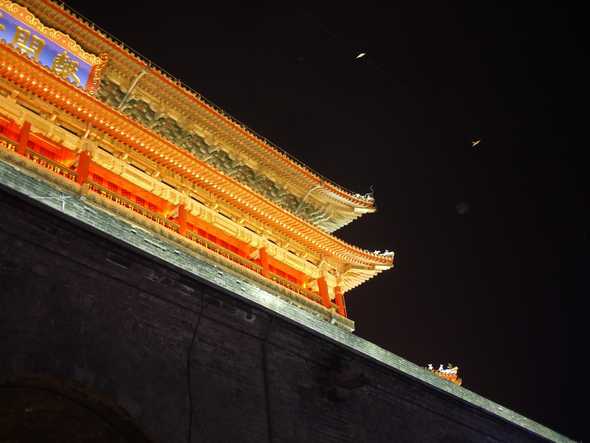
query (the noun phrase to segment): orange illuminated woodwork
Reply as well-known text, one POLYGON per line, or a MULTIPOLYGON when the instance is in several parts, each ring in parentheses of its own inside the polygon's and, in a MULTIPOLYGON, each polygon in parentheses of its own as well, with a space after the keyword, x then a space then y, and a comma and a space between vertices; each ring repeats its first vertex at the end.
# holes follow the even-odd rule
POLYGON ((322 300, 322 303, 325 307, 330 308, 331 306, 328 289, 327 283, 325 277, 322 277, 317 280, 319 289, 320 296, 322 300))
POLYGON ((58 145, 39 134, 31 133, 29 137, 29 142, 28 147, 38 153, 52 160, 62 163, 67 166, 71 166, 76 157, 76 154, 70 150, 64 147, 58 145))
POLYGON ((20 130, 19 126, 13 121, 0 115, 0 134, 6 137, 14 140, 18 138, 18 134, 20 130))
POLYGON ((24 156, 28 147, 29 138, 31 125, 30 122, 26 121, 21 128, 18 138, 18 142, 16 151, 19 154, 24 156))
POLYGON ((14 121, 3 118, 0 121, 0 134, 7 138, 17 142, 17 153, 25 156, 27 148, 51 160, 62 162, 66 166, 71 166, 76 157, 75 153, 68 149, 58 145, 44 137, 31 131, 31 122, 25 121, 23 125, 19 127, 14 121))
POLYGON ((193 232, 204 238, 241 256, 247 258, 251 254, 254 249, 246 243, 235 238, 209 223, 187 212, 184 206, 180 206, 178 216, 178 218, 173 220, 181 225, 185 225, 185 231, 193 232))
MULTIPOLYGON (((150 219, 177 233, 203 245, 246 268, 261 274, 284 288, 315 301, 325 314, 325 308, 346 318, 346 308, 343 293, 361 282, 391 265, 392 259, 358 249, 322 231, 265 199, 247 187, 218 172, 212 167, 155 134, 144 130, 141 126, 88 95, 81 94, 65 81, 60 83, 26 59, 11 59, 12 67, 3 61, 0 65, 0 75, 77 118, 87 123, 95 134, 104 133, 136 152, 141 157, 152 160, 158 169, 175 173, 196 187, 210 192, 212 201, 223 201, 232 207, 232 212, 242 213, 263 224, 273 239, 275 234, 296 242, 311 253, 328 257, 327 265, 331 274, 316 280, 317 290, 310 290, 308 286, 317 270, 292 262, 305 273, 293 268, 283 261, 284 248, 278 243, 276 256, 271 256, 266 248, 262 248, 255 254, 256 248, 232 235, 233 229, 225 230, 226 221, 216 214, 211 222, 191 214, 183 204, 173 204, 93 161, 89 152, 78 153, 32 131, 30 121, 21 125, 0 116, 0 132, 4 138, 11 141, 11 148, 42 166, 79 184, 94 183, 89 189, 150 219), (336 275, 333 267, 340 263, 348 264, 352 270, 356 264, 375 271, 359 278, 353 273, 344 276, 336 275), (25 78, 20 71, 24 65, 28 70, 25 78), (234 254, 228 254, 214 245, 234 254), (337 280, 341 286, 333 286, 337 280), (197 236, 207 240, 203 243, 197 236)), ((9 58, 17 57, 11 50, 0 44, 0 51, 9 58)), ((31 119, 37 127, 37 117, 31 119)), ((268 245, 274 255, 275 248, 268 245)))
POLYGON ((81 94, 79 90, 69 83, 56 78, 50 73, 26 59, 6 45, 0 43, 0 51, 5 59, 0 65, 0 75, 15 84, 24 88, 64 111, 91 124, 95 130, 105 134, 122 143, 166 169, 172 171, 200 188, 210 192, 213 198, 230 202, 233 208, 246 214, 266 226, 274 232, 292 238, 313 253, 319 255, 328 254, 337 260, 352 265, 374 270, 373 274, 366 274, 347 281, 344 291, 361 283, 367 279, 392 266, 392 258, 373 254, 348 244, 313 226, 307 222, 265 199, 254 191, 219 172, 212 166, 199 160, 188 152, 176 146, 155 133, 147 131, 138 123, 133 121, 105 104, 86 94, 81 94))
POLYGON ((258 263, 262 268, 262 272, 264 276, 269 277, 273 274, 285 279, 303 288, 303 283, 305 282, 306 278, 305 274, 277 260, 269 255, 266 249, 264 247, 259 250, 259 256, 258 263))
POLYGON ((302 286, 307 277, 305 274, 277 260, 270 256, 268 260, 269 266, 269 270, 273 273, 288 280, 297 285, 302 286))
POLYGON ((186 209, 184 205, 179 205, 178 210, 178 216, 176 220, 175 220, 179 226, 179 232, 181 235, 185 235, 187 230, 187 213, 186 209))
MULTIPOLYGON (((80 185, 90 181, 102 186, 111 192, 164 217, 175 209, 173 205, 165 200, 158 197, 92 161, 88 152, 84 151, 77 156, 76 180, 80 185)), ((1 119, 0 124, 0 132, 8 138, 18 140, 17 151, 20 155, 25 155, 26 149, 30 149, 54 161, 69 164, 73 164, 76 160, 76 155, 72 151, 51 142, 42 136, 32 133, 30 123, 26 122, 20 127, 8 119, 1 119)), ((190 231, 244 258, 249 258, 255 249, 246 243, 235 238, 210 223, 204 221, 188 213, 184 205, 178 205, 176 216, 170 219, 179 225, 179 234, 184 235, 190 231)), ((256 261, 263 267, 263 274, 269 277, 273 274, 283 278, 301 287, 306 279, 306 275, 268 255, 267 251, 263 248, 260 252, 260 258, 256 261)))
POLYGON ((347 314, 344 297, 341 287, 337 286, 334 288, 335 296, 335 302, 337 306, 337 310, 339 314, 346 317, 348 315, 347 314))
POLYGON ((77 171, 77 183, 82 184, 86 182, 88 178, 90 166, 91 161, 88 152, 81 152, 79 156, 77 171))
POLYGON ((110 191, 120 195, 129 200, 154 212, 165 214, 173 208, 173 205, 165 200, 158 197, 95 163, 90 161, 88 168, 88 176, 91 181, 104 187, 110 191))
POLYGON ((269 263, 269 257, 266 248, 262 247, 259 252, 260 256, 259 260, 260 264, 262 267, 262 272, 265 277, 269 277, 270 276, 269 263))
MULTIPOLYGON (((305 274, 270 256, 265 248, 261 248, 257 259, 250 258, 255 250, 252 246, 230 235, 219 228, 189 213, 183 204, 176 206, 129 181, 92 161, 89 152, 83 151, 78 154, 62 146, 56 144, 41 135, 31 132, 31 124, 26 120, 21 127, 13 121, 5 118, 0 118, 0 133, 8 139, 16 142, 17 152, 23 156, 27 155, 27 150, 33 151, 54 162, 71 169, 76 166, 75 181, 81 185, 88 182, 96 183, 111 192, 162 217, 167 218, 177 224, 179 234, 184 235, 191 232, 246 259, 252 260, 261 266, 263 276, 270 278, 274 275, 302 288, 308 279, 305 274)), ((329 288, 324 277, 317 281, 323 306, 330 308, 329 288)), ((343 301, 338 306, 338 311, 342 316, 345 312, 343 301)))

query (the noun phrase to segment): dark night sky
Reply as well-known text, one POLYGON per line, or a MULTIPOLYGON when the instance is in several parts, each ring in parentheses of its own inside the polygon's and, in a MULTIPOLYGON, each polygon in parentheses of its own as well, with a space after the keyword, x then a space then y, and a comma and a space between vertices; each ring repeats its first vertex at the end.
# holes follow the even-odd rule
POLYGON ((397 266, 347 295, 349 311, 357 326, 357 334, 419 365, 453 362, 460 366, 465 387, 571 437, 583 439, 580 386, 574 379, 574 366, 582 373, 581 298, 590 291, 581 271, 588 266, 588 218, 585 209, 586 188, 582 182, 582 141, 575 134, 581 130, 582 51, 577 20, 582 11, 561 9, 543 2, 529 8, 482 7, 479 1, 443 7, 440 2, 403 4, 374 10, 358 3, 351 7, 295 9, 262 8, 232 9, 225 3, 216 10, 204 10, 201 3, 167 2, 166 7, 152 8, 140 2, 70 0, 67 4, 317 171, 355 192, 365 193, 373 186, 379 210, 336 232, 339 237, 367 249, 395 249, 397 266), (478 147, 471 147, 471 138, 482 138, 478 147), (368 53, 363 59, 354 58, 361 51, 368 53))

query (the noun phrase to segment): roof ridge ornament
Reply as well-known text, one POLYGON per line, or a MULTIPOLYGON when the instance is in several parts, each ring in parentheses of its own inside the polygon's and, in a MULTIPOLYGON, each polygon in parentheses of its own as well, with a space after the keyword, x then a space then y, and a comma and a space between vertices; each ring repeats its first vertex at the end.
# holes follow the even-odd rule
POLYGON ((367 193, 364 194, 356 193, 352 195, 357 198, 362 199, 368 202, 373 202, 375 201, 374 194, 374 190, 373 185, 370 185, 369 189, 371 190, 367 193))
POLYGON ((438 368, 439 369, 435 369, 433 365, 429 363, 426 368, 429 371, 441 378, 451 382, 457 385, 461 386, 463 379, 459 378, 458 373, 459 367, 455 366, 451 363, 448 363, 445 369, 441 363, 438 368))

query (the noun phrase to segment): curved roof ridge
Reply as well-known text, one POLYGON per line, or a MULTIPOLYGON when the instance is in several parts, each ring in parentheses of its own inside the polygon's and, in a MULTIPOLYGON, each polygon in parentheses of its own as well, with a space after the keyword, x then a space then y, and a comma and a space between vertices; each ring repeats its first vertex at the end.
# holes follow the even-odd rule
MULTIPOLYGON (((219 171, 150 129, 145 127, 117 109, 107 105, 88 93, 81 90, 64 79, 55 76, 44 66, 34 60, 19 57, 18 60, 36 67, 41 74, 70 93, 74 93, 79 97, 84 97, 88 102, 82 104, 86 107, 91 104, 120 119, 120 124, 115 125, 97 121, 98 116, 94 115, 93 127, 103 132, 149 157, 156 157, 158 163, 165 163, 190 180, 196 180, 203 183, 222 199, 230 198, 234 205, 241 206, 243 210, 256 218, 261 217, 274 224, 282 231, 296 240, 315 248, 321 252, 331 253, 351 264, 356 263, 362 266, 382 266, 391 267, 393 263, 393 256, 374 253, 348 243, 332 234, 285 210, 269 199, 233 178, 219 171), (142 134, 170 151, 162 151, 156 156, 153 149, 148 148, 149 140, 145 144, 132 133, 142 134), (201 168, 199 174, 187 172, 187 166, 182 167, 177 160, 183 157, 201 168), (253 200, 252 204, 243 201, 243 197, 251 196, 253 200), (257 205, 266 206, 267 210, 259 210, 257 205), (289 221, 298 228, 296 229, 289 225, 289 221), (215 179, 218 183, 209 183, 215 179), (340 247, 340 251, 333 250, 340 247), (228 189, 228 185, 234 190, 228 189)), ((70 101, 62 94, 61 101, 49 99, 56 106, 79 117, 81 105, 70 101)), ((5 78, 18 84, 27 83, 27 88, 34 90, 41 87, 41 83, 29 84, 29 77, 17 76, 17 71, 12 71, 12 75, 5 78)), ((0 44, 0 48, 7 50, 16 56, 16 51, 6 44, 0 44)))
POLYGON ((204 106, 222 118, 236 130, 247 136, 257 143, 260 147, 280 159, 317 182, 328 185, 330 191, 339 196, 344 198, 354 205, 365 208, 374 208, 374 200, 353 192, 343 186, 324 176, 293 156, 228 113, 198 92, 144 56, 138 51, 134 50, 83 15, 64 3, 51 0, 40 0, 45 4, 53 8, 58 8, 102 38, 111 46, 117 49, 128 57, 132 57, 141 64, 155 71, 165 81, 185 94, 190 99, 196 100, 200 106, 204 106))

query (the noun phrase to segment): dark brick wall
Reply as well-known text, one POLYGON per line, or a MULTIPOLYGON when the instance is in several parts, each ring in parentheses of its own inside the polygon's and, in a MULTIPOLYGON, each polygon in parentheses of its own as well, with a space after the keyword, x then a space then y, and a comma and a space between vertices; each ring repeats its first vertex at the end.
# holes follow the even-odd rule
MULTIPOLYGON (((268 311, 117 241, 0 187, 0 384, 24 377, 50 378, 74 384, 115 404, 148 439, 157 442, 187 442, 190 421, 193 442, 379 442, 402 441, 478 442, 485 441, 539 441, 543 440, 513 424, 398 371, 357 354, 268 311)), ((0 387, 0 405, 5 392, 0 387)))

